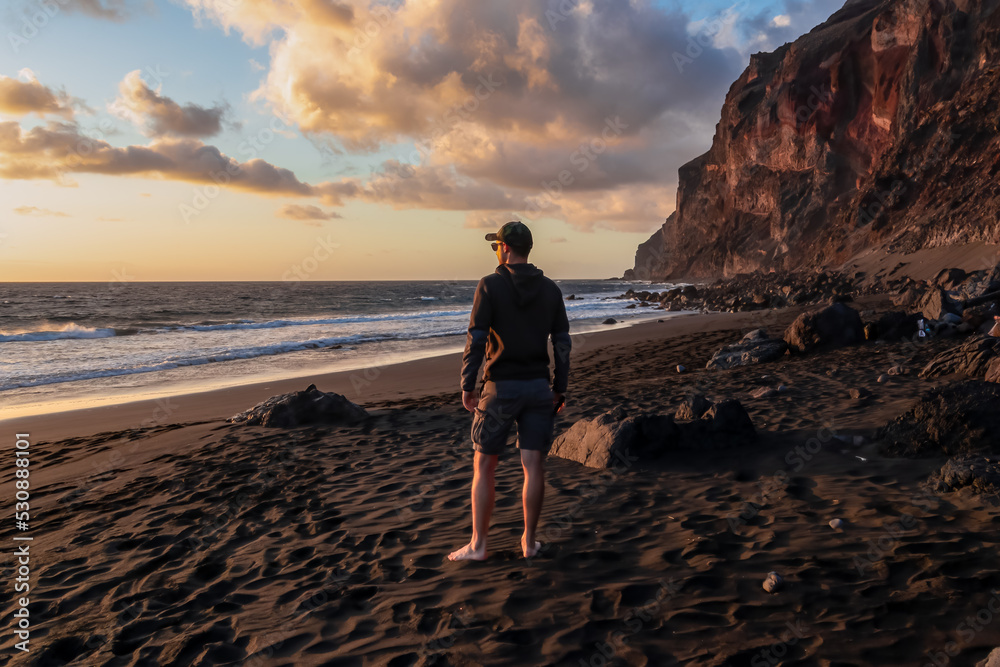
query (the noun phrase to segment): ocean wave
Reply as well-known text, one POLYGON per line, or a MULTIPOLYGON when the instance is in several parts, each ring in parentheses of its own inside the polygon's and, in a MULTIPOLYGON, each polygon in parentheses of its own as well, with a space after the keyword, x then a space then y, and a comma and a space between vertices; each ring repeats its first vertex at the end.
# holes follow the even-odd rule
POLYGON ((36 331, 28 331, 14 332, 0 331, 0 342, 51 341, 65 339, 81 339, 104 338, 116 336, 116 330, 112 328, 106 328, 86 327, 72 322, 61 327, 53 329, 44 329, 36 331))

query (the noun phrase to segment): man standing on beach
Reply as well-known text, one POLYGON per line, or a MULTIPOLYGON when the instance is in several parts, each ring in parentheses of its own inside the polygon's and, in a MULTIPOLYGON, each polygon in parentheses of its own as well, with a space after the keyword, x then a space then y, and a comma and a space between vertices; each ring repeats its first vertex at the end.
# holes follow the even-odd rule
POLYGON ((559 287, 526 259, 533 245, 531 232, 522 222, 508 222, 496 233, 486 234, 500 263, 494 274, 481 278, 475 292, 461 375, 464 408, 474 413, 472 428, 474 471, 472 487, 472 538, 469 544, 450 554, 449 560, 484 560, 487 555, 487 535, 494 502, 494 477, 499 455, 504 451, 512 424, 517 423, 517 443, 525 476, 522 496, 525 528, 521 543, 524 557, 533 557, 542 546, 534 539, 544 497, 544 460, 553 442, 555 413, 562 409, 567 389, 571 343, 565 306, 559 287), (548 339, 551 335, 555 360, 554 380, 550 388, 548 339), (482 393, 476 391, 476 380, 485 356, 482 393))

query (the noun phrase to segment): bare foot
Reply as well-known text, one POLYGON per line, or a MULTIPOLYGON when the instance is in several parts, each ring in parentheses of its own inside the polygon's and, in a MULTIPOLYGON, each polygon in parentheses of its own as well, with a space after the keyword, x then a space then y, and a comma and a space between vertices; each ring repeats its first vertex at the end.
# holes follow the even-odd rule
POLYGON ((474 549, 471 543, 453 552, 448 556, 449 560, 454 561, 470 560, 481 561, 485 560, 487 556, 485 545, 478 550, 474 549))
POLYGON ((526 542, 522 539, 522 548, 525 558, 530 558, 538 554, 542 546, 540 542, 534 540, 533 547, 529 549, 526 542))

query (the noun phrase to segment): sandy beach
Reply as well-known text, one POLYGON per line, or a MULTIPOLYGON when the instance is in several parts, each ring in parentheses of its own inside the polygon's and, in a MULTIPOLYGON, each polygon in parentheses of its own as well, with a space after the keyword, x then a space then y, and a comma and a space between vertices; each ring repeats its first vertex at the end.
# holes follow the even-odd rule
MULTIPOLYGON (((930 494, 920 484, 944 459, 887 459, 872 451, 870 435, 933 383, 911 374, 877 385, 874 378, 895 363, 920 368, 943 345, 868 344, 723 371, 703 369, 713 352, 760 325, 779 333, 802 309, 688 316, 576 337, 568 403, 557 422, 557 432, 615 406, 670 414, 690 392, 741 400, 762 437, 756 446, 715 452, 684 452, 659 463, 598 470, 549 456, 542 555, 526 561, 519 555, 521 473, 513 446, 500 463, 488 561, 452 564, 445 555, 469 538, 470 417, 460 404, 457 354, 340 374, 1 422, 6 439, 29 432, 32 453, 31 653, 24 657, 3 654, 0 664, 73 665, 870 665, 974 664, 1000 643, 1000 625, 989 606, 1000 583, 995 555, 1000 508, 971 493, 930 494), (342 394, 369 410, 373 418, 357 426, 280 429, 227 424, 225 418, 275 394, 311 384, 342 394), (786 585, 773 595, 760 586, 770 571, 780 572, 786 585), (788 391, 756 400, 751 390, 781 383, 788 391), (854 387, 869 388, 869 399, 851 398, 854 387)), ((2 613, 10 619, 15 603, 7 598, 2 613)), ((1 538, 10 545, 13 532, 6 523, 1 538)))

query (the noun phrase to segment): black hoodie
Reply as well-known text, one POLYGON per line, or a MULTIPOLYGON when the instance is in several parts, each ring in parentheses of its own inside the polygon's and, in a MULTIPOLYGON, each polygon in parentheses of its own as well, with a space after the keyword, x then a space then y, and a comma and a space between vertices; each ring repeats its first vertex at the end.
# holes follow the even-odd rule
POLYGON ((466 391, 474 390, 479 369, 485 355, 484 380, 549 378, 548 337, 552 337, 555 361, 554 392, 565 392, 567 388, 571 342, 568 321, 561 292, 557 285, 532 264, 499 265, 495 273, 481 279, 475 293, 463 362, 461 387, 466 391))

